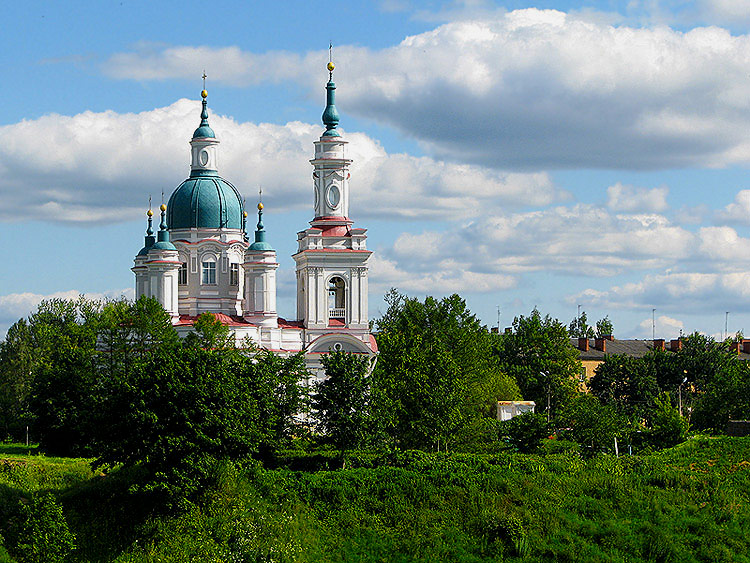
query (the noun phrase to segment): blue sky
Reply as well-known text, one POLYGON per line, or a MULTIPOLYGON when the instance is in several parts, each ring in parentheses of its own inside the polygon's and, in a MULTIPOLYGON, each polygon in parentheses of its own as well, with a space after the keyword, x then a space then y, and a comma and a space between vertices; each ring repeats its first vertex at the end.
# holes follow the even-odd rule
POLYGON ((750 330, 750 75, 750 0, 531 2, 414 2, 395 0, 365 3, 130 2, 27 3, 6 5, 0 55, 4 87, 0 125, 0 236, 5 254, 0 271, 0 333, 48 296, 114 296, 133 291, 132 257, 141 248, 147 197, 167 197, 188 172, 188 140, 197 123, 202 70, 206 69, 211 123, 221 141, 221 172, 251 201, 263 185, 267 231, 280 256, 279 313, 293 318, 293 260, 296 234, 312 216, 310 165, 313 139, 320 135, 328 41, 333 41, 340 122, 356 159, 352 179, 352 215, 358 226, 367 227, 374 256, 371 271, 371 316, 383 310, 382 294, 391 286, 415 296, 461 294, 486 324, 506 326, 535 307, 569 323, 580 304, 592 321, 609 314, 619 338, 649 338, 654 308, 658 335, 668 338, 696 330, 720 337, 729 311, 728 331, 750 330))

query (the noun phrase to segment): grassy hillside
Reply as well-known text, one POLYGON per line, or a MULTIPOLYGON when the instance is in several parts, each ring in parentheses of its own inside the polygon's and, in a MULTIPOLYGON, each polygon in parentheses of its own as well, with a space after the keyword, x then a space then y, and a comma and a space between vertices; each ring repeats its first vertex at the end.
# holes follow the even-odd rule
POLYGON ((224 467, 216 472, 215 486, 177 516, 157 511, 150 496, 130 487, 139 478, 136 472, 94 476, 84 460, 43 458, 7 448, 0 450, 0 530, 10 554, 18 561, 52 561, 51 556, 18 549, 15 530, 36 522, 38 532, 48 526, 52 545, 61 528, 48 505, 45 519, 19 516, 18 506, 40 506, 32 500, 51 491, 63 509, 64 522, 75 536, 76 549, 59 560, 82 561, 335 561, 358 562, 442 561, 459 562, 500 561, 663 561, 750 562, 750 438, 697 438, 670 450, 642 458, 598 456, 587 461, 572 453, 540 455, 503 454, 490 456, 430 454, 410 452, 350 456, 346 469, 324 470, 337 465, 333 457, 287 456, 277 469, 224 467))

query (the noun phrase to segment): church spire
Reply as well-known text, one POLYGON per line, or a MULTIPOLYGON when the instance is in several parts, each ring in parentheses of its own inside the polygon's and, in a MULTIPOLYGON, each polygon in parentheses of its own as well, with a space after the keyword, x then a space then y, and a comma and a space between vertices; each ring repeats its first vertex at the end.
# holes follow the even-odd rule
POLYGON ((176 247, 171 242, 169 232, 167 229, 166 214, 167 207, 163 202, 160 207, 161 214, 160 229, 157 234, 157 242, 152 247, 153 249, 160 250, 176 250, 176 247))
POLYGON ((194 132, 193 139, 204 138, 215 138, 215 135, 208 122, 207 99, 208 92, 205 88, 205 72, 204 74, 204 88, 201 92, 202 102, 201 121, 199 127, 194 132))
POLYGON ((217 146, 219 142, 215 137, 215 134, 208 121, 207 98, 208 93, 205 88, 205 81, 206 75, 205 71, 202 77, 204 82, 204 88, 201 92, 202 102, 202 110, 200 115, 201 119, 199 127, 194 131, 193 136, 190 142, 191 146, 191 177, 203 176, 208 175, 213 176, 217 175, 218 166, 217 161, 217 146))
POLYGON ((339 122, 339 115, 335 105, 335 92, 336 86, 332 79, 332 76, 335 66, 331 59, 331 51, 332 47, 329 43, 329 61, 326 66, 329 72, 329 80, 326 86, 327 94, 327 104, 322 116, 322 120, 327 129, 322 136, 325 137, 338 137, 340 135, 336 128, 339 122))
POLYGON ((151 208, 151 199, 149 196, 149 208, 147 212, 147 218, 148 216, 147 225, 146 235, 144 238, 144 247, 139 251, 138 256, 145 256, 155 243, 157 239, 154 237, 153 224, 153 212, 151 208))
POLYGON ((258 220, 255 233, 255 240, 253 244, 251 244, 248 250, 261 250, 265 251, 274 250, 266 240, 266 234, 264 227, 262 216, 264 207, 260 200, 257 206, 258 212, 258 220))

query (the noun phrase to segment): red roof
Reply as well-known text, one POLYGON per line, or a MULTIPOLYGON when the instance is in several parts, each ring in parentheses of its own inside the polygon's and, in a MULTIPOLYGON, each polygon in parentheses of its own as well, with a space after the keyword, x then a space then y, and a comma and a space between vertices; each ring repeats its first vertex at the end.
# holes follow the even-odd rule
POLYGON ((288 321, 280 317, 278 319, 278 326, 281 328, 300 329, 304 329, 303 321, 288 321))
MULTIPOLYGON (((253 323, 246 321, 243 317, 235 315, 228 315, 221 313, 212 313, 224 326, 246 326, 244 327, 258 326, 253 323)), ((296 329, 302 329, 303 325, 302 321, 288 321, 280 317, 278 319, 278 324, 279 328, 296 329)), ((179 319, 175 326, 192 326, 199 317, 200 316, 180 315, 179 319)))
MULTIPOLYGON (((222 313, 212 313, 216 319, 218 319, 224 326, 257 326, 247 321, 242 317, 235 315, 230 316, 222 313)), ((199 317, 198 315, 194 316, 188 315, 180 315, 179 320, 174 326, 192 326, 199 317)))

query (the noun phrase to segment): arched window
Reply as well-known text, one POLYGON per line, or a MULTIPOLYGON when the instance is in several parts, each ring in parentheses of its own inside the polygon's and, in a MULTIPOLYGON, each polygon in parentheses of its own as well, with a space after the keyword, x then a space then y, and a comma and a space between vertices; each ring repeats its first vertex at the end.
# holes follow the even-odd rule
POLYGON ((343 279, 339 277, 333 277, 329 280, 328 293, 328 297, 329 319, 344 319, 346 315, 345 306, 345 291, 346 287, 343 279))

